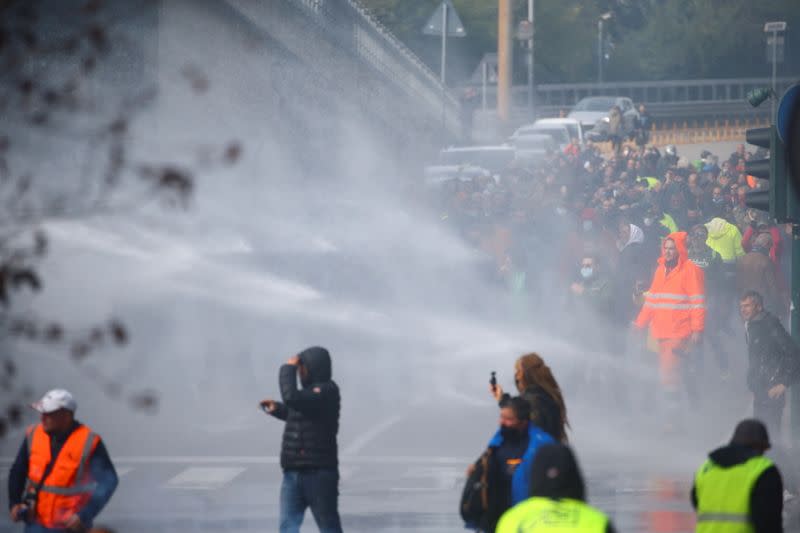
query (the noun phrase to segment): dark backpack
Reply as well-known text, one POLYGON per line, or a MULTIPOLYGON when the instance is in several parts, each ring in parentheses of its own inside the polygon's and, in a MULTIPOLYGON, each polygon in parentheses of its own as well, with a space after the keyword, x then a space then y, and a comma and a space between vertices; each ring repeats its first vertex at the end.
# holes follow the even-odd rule
POLYGON ((490 514, 492 503, 490 499, 490 474, 492 455, 492 449, 488 448, 476 461, 472 472, 467 478, 462 494, 460 505, 460 514, 467 527, 485 529, 491 518, 490 514))

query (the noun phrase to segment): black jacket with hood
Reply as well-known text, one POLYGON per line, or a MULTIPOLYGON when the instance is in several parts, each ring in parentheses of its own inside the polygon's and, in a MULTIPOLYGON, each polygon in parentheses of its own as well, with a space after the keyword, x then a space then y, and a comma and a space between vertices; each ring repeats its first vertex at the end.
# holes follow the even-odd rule
MULTIPOLYGON (((773 465, 764 471, 756 481, 751 492, 750 501, 751 521, 756 533, 783 533, 782 517, 783 505, 783 488, 782 479, 777 467, 773 465)), ((741 464, 756 456, 757 452, 747 447, 735 445, 729 445, 712 451, 709 455, 710 460, 724 468, 741 464)), ((697 510, 698 504, 696 488, 694 485, 691 492, 691 500, 693 507, 697 510)))
POLYGON ((337 438, 340 410, 340 395, 338 387, 332 379, 332 367, 330 355, 326 349, 319 347, 311 347, 299 354, 300 363, 308 370, 308 377, 303 381, 301 390, 297 386, 298 366, 285 364, 280 368, 279 381, 283 403, 276 402, 276 407, 272 415, 286 423, 283 435, 281 454, 281 465, 284 470, 324 469, 338 468, 337 438))

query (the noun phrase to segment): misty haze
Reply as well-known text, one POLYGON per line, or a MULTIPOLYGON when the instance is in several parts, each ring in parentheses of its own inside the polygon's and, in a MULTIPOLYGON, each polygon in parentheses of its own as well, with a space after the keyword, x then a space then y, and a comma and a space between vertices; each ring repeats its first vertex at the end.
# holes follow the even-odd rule
MULTIPOLYGON (((712 450, 728 445, 740 420, 758 417, 767 427, 781 479, 784 530, 800 530, 797 448, 800 353, 796 345, 799 258, 793 189, 786 184, 769 205, 765 191, 787 180, 757 175, 753 161, 776 156, 776 145, 745 144, 753 129, 770 127, 781 104, 788 170, 800 116, 787 102, 798 93, 800 8, 793 2, 678 2, 599 0, 536 1, 340 0, 0 1, 0 249, 2 461, 11 516, 50 459, 64 472, 63 455, 50 458, 45 418, 65 409, 101 437, 119 482, 107 505, 73 531, 281 531, 281 498, 286 496, 292 431, 299 431, 298 456, 313 455, 328 400, 312 415, 287 400, 283 371, 297 372, 297 394, 321 395, 310 347, 327 348, 342 404, 332 454, 339 467, 302 466, 298 472, 336 471, 342 531, 452 532, 465 530, 462 501, 471 466, 495 442, 513 440, 503 420, 518 395, 532 408, 520 422, 524 452, 534 431, 573 450, 586 486, 586 503, 608 517, 608 531, 698 532, 695 475, 712 450), (786 335, 768 383, 759 381, 751 340, 761 315, 786 335), (520 357, 538 353, 558 384, 535 382, 520 357), (51 409, 43 395, 53 389, 69 390, 78 409, 61 397, 51 409), (751 317, 743 309, 749 291, 764 299, 751 317), (288 403, 288 418, 272 410, 266 400, 288 403), (545 404, 530 403, 531 386, 547 396, 545 404), (764 102, 754 108, 747 101, 761 87, 764 102), (769 21, 786 21, 785 29, 763 32, 769 21), (555 431, 543 420, 555 411, 555 431), (675 4, 694 4, 686 15, 675 4)), ((45 481, 32 520, 50 529, 0 520, 0 531, 68 531, 45 481)), ((510 499, 518 476, 513 469, 499 475, 510 499)), ((306 511, 302 531, 318 531, 314 506, 306 511)), ((472 529, 494 531, 500 512, 487 525, 465 524, 472 529)), ((520 452, 509 464, 529 466, 520 452)))

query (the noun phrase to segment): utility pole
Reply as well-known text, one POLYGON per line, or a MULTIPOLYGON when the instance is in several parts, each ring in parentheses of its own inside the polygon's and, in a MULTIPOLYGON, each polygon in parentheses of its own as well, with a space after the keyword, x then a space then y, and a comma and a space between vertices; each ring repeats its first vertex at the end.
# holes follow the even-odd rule
POLYGON ((442 104, 441 109, 441 113, 442 135, 445 136, 446 128, 446 52, 447 36, 448 6, 447 2, 442 2, 441 8, 442 6, 441 47, 441 66, 440 70, 441 92, 441 100, 442 104))
POLYGON ((534 109, 534 9, 535 7, 534 0, 528 0, 528 20, 530 27, 531 35, 528 41, 528 65, 528 101, 527 101, 530 120, 534 120, 535 116, 534 109))
POLYGON ((498 73, 497 96, 497 104, 498 116, 503 123, 509 119, 509 115, 511 100, 512 47, 511 36, 512 17, 511 0, 498 0, 498 73))

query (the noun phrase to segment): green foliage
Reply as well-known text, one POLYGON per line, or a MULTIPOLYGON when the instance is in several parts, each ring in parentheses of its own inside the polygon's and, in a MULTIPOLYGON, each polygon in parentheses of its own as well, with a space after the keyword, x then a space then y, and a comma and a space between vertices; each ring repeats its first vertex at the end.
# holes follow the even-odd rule
MULTIPOLYGON (((614 46, 606 68, 606 80, 665 79, 768 76, 771 68, 766 61, 766 41, 762 25, 769 20, 785 20, 788 24, 785 47, 785 62, 779 65, 779 74, 789 74, 800 70, 800 44, 800 0, 536 0, 535 39, 537 83, 594 81, 597 68, 597 22, 600 15, 610 11, 613 15, 605 28, 614 46)), ((452 0, 469 34, 463 39, 451 39, 448 69, 450 83, 466 78, 477 65, 484 53, 496 51, 497 27, 497 0, 452 0)), ((437 6, 440 0, 361 0, 381 21, 437 72, 439 68, 439 43, 437 39, 421 35, 421 28, 437 6)), ((518 44, 515 48, 515 70, 520 80, 524 73, 524 52, 518 44)), ((526 18, 527 1, 514 0, 514 21, 526 18)))

